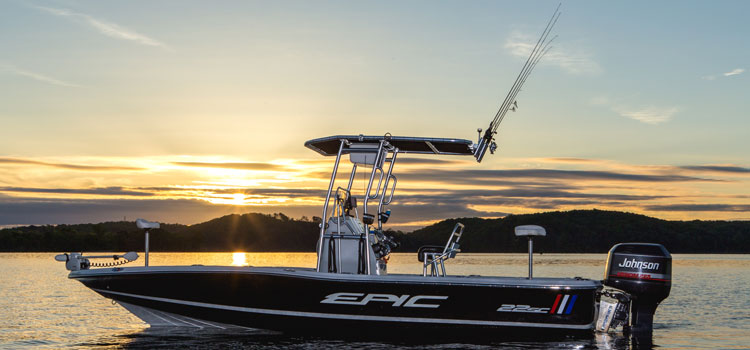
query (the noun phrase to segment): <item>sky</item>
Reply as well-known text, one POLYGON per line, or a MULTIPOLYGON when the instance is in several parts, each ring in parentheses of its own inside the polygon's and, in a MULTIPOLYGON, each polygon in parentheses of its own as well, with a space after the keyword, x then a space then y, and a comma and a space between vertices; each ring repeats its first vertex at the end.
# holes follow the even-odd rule
MULTIPOLYGON (((558 2, 552 1, 106 1, 4 1, 0 1, 0 226, 101 222, 142 217, 153 221, 193 224, 231 213, 284 213, 294 218, 320 216, 333 161, 302 146, 306 140, 337 134, 441 137, 477 140, 476 128, 487 128, 558 2)), ((450 217, 488 217, 559 210, 592 209, 626 211, 671 220, 750 220, 750 45, 747 1, 629 1, 625 2, 563 1, 552 47, 517 96, 518 109, 506 117, 497 133, 498 151, 479 164, 469 157, 400 156, 394 172, 399 178, 390 226, 410 230, 450 217)))

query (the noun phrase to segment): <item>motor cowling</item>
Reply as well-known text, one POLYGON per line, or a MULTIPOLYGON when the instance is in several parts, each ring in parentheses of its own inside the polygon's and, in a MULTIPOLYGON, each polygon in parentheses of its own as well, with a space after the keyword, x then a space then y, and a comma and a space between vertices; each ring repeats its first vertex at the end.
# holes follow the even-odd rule
POLYGON ((672 271, 671 263, 672 259, 670 254, 665 247, 659 244, 647 243, 622 243, 613 246, 609 252, 605 273, 604 285, 622 290, 631 296, 631 316, 628 330, 633 333, 651 332, 653 327, 653 315, 659 303, 670 295, 672 271))

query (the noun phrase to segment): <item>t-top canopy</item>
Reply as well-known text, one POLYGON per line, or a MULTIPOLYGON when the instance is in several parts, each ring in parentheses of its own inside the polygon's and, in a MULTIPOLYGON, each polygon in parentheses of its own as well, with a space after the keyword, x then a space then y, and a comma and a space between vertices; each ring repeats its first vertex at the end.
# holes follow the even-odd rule
POLYGON ((345 145, 342 154, 346 154, 359 151, 362 149, 353 145, 378 144, 382 140, 386 140, 391 145, 399 149, 399 153, 434 154, 443 155, 473 155, 472 145, 472 141, 460 139, 390 136, 338 135, 310 140, 305 142, 305 146, 323 155, 328 156, 337 155, 340 145, 342 139, 348 140, 349 145, 345 145))

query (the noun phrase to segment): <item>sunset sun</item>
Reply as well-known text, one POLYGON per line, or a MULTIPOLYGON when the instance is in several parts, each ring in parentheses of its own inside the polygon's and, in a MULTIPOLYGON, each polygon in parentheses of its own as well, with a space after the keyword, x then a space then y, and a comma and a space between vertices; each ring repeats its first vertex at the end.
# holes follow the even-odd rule
POLYGON ((247 258, 246 253, 242 252, 236 252, 232 254, 232 265, 235 266, 248 266, 247 258))
POLYGON ((241 193, 235 193, 234 195, 233 193, 230 203, 236 205, 240 205, 244 204, 245 199, 245 195, 241 193))

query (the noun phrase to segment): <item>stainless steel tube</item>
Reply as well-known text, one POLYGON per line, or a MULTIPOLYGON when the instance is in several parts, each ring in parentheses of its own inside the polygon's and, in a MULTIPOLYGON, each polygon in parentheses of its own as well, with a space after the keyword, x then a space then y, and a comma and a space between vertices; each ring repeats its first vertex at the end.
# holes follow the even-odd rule
POLYGON ((336 158, 324 204, 323 213, 321 220, 320 239, 319 237, 318 254, 316 268, 316 272, 320 272, 321 259, 321 255, 323 251, 323 245, 324 235, 326 227, 326 220, 327 210, 331 194, 337 173, 338 167, 343 149, 346 140, 342 138, 340 145, 336 158))

